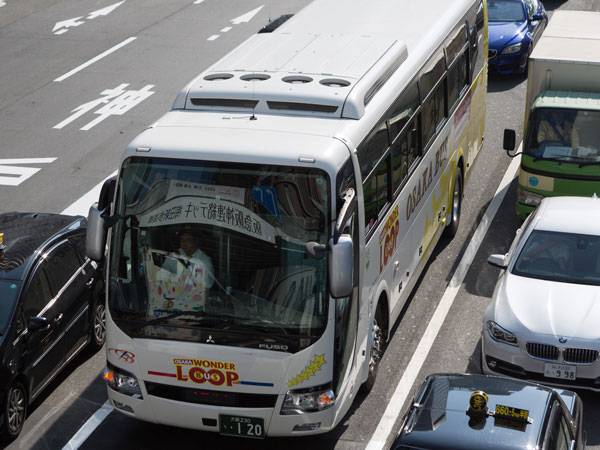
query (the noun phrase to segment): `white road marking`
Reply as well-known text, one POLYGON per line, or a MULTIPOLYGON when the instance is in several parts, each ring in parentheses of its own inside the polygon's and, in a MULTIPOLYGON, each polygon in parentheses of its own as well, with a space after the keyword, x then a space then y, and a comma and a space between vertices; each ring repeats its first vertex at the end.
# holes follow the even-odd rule
POLYGON ((114 88, 107 89, 101 92, 101 97, 81 105, 71 111, 73 114, 52 128, 57 129, 61 129, 93 109, 100 106, 102 106, 93 113, 100 116, 79 129, 86 131, 113 115, 122 115, 155 93, 152 89, 155 85, 147 85, 139 90, 124 90, 130 84, 124 83, 114 88))
POLYGON ((86 22, 79 20, 83 18, 82 16, 73 18, 62 21, 56 23, 52 30, 53 34, 59 35, 67 32, 69 28, 76 27, 81 25, 86 22))
POLYGON ((385 448, 387 440, 392 432, 414 383, 428 355, 454 301, 477 252, 506 194, 511 183, 515 177, 520 164, 520 158, 514 158, 508 168, 496 192, 479 224, 432 317, 413 355, 396 388, 376 429, 365 450, 381 450, 385 448))
POLYGON ((227 26, 220 30, 220 32, 225 33, 231 30, 233 28, 229 26, 227 26))
POLYGON ((125 40, 100 54, 77 67, 70 71, 62 75, 54 80, 56 82, 61 82, 65 80, 75 74, 107 56, 134 41, 138 38, 135 37, 130 37, 125 40))
POLYGON ((212 35, 206 39, 209 41, 213 41, 219 38, 221 36, 217 34, 213 35, 212 35))
POLYGON ((113 410, 113 408, 108 400, 85 422, 85 423, 61 450, 77 450, 106 418, 113 410))
POLYGON ((87 18, 88 20, 92 20, 101 16, 106 16, 112 12, 125 2, 125 0, 119 2, 98 10, 92 12, 88 14, 87 18))
POLYGON ((231 23, 235 25, 243 23, 246 23, 253 19, 256 14, 265 6, 261 4, 261 6, 238 17, 231 20, 231 23))
POLYGON ((49 164, 55 161, 58 158, 25 158, 23 159, 0 159, 0 185, 11 186, 18 186, 25 181, 42 169, 40 168, 18 166, 24 164, 49 164))
POLYGON ((103 184, 107 179, 112 177, 116 175, 118 171, 115 171, 108 176, 89 191, 73 203, 63 210, 61 214, 70 215, 76 215, 87 216, 89 211, 90 206, 98 201, 100 192, 103 184))

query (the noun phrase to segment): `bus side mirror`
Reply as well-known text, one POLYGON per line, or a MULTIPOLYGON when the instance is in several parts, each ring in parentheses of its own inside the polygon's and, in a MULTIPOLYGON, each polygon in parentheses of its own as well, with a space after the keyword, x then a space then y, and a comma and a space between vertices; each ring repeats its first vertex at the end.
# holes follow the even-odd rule
POLYGON ((86 254, 92 261, 100 261, 103 259, 105 252, 108 224, 109 217, 112 200, 114 197, 116 182, 116 176, 106 180, 102 187, 98 203, 90 207, 87 220, 86 243, 86 254))
POLYGON ((353 268, 354 264, 353 251, 353 242, 351 236, 347 234, 343 234, 339 236, 338 242, 334 244, 333 239, 331 239, 329 245, 330 249, 329 262, 329 270, 330 293, 333 298, 343 298, 351 295, 353 287, 353 268))
POLYGON ((509 129, 505 129, 504 131, 503 142, 503 147, 506 152, 511 156, 509 152, 514 151, 514 150, 516 146, 516 134, 515 130, 509 129))

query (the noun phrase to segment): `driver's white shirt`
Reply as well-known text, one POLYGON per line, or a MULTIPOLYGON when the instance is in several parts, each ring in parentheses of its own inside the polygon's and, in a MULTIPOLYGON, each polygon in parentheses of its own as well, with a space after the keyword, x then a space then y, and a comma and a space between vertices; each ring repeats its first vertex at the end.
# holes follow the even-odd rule
POLYGON ((214 272, 212 262, 209 256, 205 254, 202 250, 198 249, 190 256, 189 256, 180 248, 177 253, 177 257, 183 258, 195 264, 200 263, 204 266, 204 285, 206 289, 210 289, 214 283, 214 272))

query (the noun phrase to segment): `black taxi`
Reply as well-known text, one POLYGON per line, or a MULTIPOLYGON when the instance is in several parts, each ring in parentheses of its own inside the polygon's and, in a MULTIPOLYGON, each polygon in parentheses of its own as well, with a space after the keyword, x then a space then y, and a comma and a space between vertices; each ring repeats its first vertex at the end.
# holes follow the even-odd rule
POLYGON ((103 345, 105 337, 105 316, 102 274, 97 264, 85 257, 86 218, 54 214, 18 213, 0 213, 0 436, 4 441, 13 439, 20 433, 30 404, 74 356, 89 344, 97 349, 103 345))
POLYGON ((416 450, 459 449, 463 450, 486 449, 502 450, 527 449, 553 450, 558 449, 572 450, 585 448, 582 427, 582 402, 576 393, 567 390, 553 389, 540 385, 502 377, 473 374, 436 374, 426 378, 403 420, 401 430, 391 449, 398 450, 416 450))

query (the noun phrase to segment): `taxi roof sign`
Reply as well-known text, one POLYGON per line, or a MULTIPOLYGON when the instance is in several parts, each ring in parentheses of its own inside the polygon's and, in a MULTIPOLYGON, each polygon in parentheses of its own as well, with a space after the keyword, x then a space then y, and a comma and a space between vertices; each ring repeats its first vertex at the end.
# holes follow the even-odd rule
POLYGON ((469 413, 483 415, 487 413, 487 407, 488 397, 487 393, 481 390, 477 390, 472 393, 469 400, 469 413))

